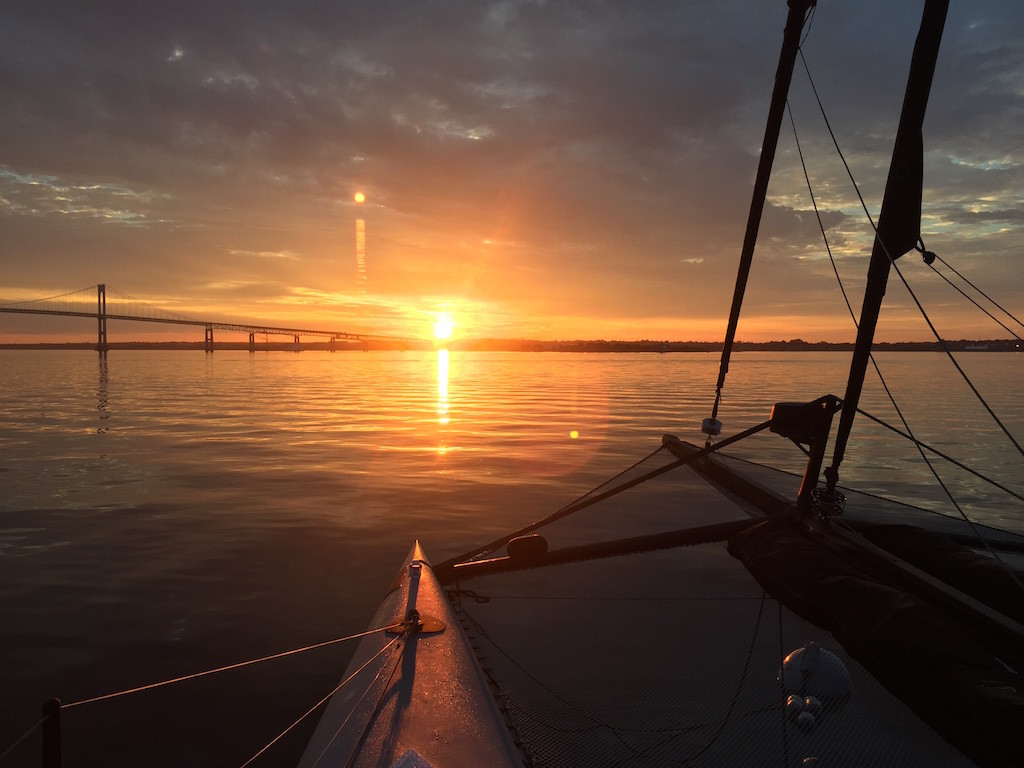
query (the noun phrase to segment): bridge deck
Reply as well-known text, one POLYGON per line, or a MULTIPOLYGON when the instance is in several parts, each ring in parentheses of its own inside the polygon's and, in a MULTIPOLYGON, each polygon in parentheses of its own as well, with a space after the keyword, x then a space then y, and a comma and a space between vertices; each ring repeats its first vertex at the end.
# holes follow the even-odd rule
MULTIPOLYGON (((104 330, 106 320, 131 321, 204 327, 208 330, 207 342, 212 343, 212 329, 245 332, 250 334, 294 336, 296 341, 302 336, 344 340, 415 344, 424 343, 423 339, 378 334, 356 333, 340 330, 284 327, 266 324, 192 318, 171 313, 109 289, 128 304, 128 310, 111 312, 106 310, 106 285, 97 285, 89 288, 57 296, 0 305, 0 312, 21 314, 84 317, 96 320, 104 330)), ((105 333, 100 330, 100 347, 106 346, 105 333)))

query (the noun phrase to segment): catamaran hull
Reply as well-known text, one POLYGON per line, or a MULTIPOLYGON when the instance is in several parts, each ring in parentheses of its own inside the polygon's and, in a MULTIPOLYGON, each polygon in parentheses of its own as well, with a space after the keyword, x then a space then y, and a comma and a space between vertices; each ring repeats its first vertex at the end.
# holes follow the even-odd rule
POLYGON ((449 603, 417 541, 375 615, 370 628, 401 627, 389 632, 378 632, 363 638, 345 674, 346 683, 332 698, 299 764, 300 768, 319 766, 378 766, 410 768, 475 765, 499 766, 521 766, 525 764, 449 603), (412 625, 407 620, 411 610, 415 612, 412 625))

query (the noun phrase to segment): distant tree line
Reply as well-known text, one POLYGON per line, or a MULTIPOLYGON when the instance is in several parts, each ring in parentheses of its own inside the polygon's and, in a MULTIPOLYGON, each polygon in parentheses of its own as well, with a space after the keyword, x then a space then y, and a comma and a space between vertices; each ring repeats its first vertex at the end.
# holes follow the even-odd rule
MULTIPOLYGON (((594 353, 639 352, 662 353, 693 352, 717 353, 722 351, 723 342, 667 341, 650 340, 630 341, 600 340, 569 340, 551 341, 516 339, 462 339, 445 344, 450 350, 538 352, 590 352, 594 353)), ((800 339, 761 342, 735 342, 734 351, 850 351, 855 347, 852 342, 810 342, 800 339)), ((1017 340, 961 340, 946 342, 952 351, 990 351, 995 352, 1022 351, 1022 343, 1017 340)), ((431 343, 415 344, 382 341, 364 342, 338 341, 332 347, 337 351, 434 349, 431 343)), ((118 342, 109 344, 109 349, 150 349, 185 350, 204 349, 204 342, 118 342)), ((938 342, 875 342, 873 349, 879 351, 943 351, 938 342)), ((0 343, 0 349, 94 349, 95 343, 0 343)), ((258 351, 295 351, 294 342, 258 342, 253 347, 258 351)), ((332 348, 328 341, 300 342, 299 350, 327 350, 332 348)), ((220 350, 244 350, 250 348, 246 342, 216 342, 214 348, 220 350)))

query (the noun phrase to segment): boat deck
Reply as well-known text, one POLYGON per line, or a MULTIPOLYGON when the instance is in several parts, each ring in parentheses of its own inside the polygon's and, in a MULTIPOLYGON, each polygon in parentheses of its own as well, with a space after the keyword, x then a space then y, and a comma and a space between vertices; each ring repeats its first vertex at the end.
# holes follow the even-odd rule
MULTIPOLYGON (((719 542, 473 577, 449 586, 451 599, 503 709, 533 766, 629 766, 650 765, 735 766, 796 766, 813 757, 823 766, 967 766, 975 764, 945 741, 852 659, 833 636, 780 606, 719 542), (837 655, 852 677, 852 694, 844 705, 826 709, 803 727, 785 713, 786 693, 778 679, 783 658, 811 642, 837 655)), ((725 496, 696 471, 683 466, 544 527, 541 532, 552 549, 748 519, 757 513, 745 503, 725 496)), ((664 449, 631 472, 634 476, 676 459, 664 449)))
MULTIPOLYGON (((907 523, 921 526, 934 531, 967 539, 975 539, 975 530, 982 530, 987 539, 994 542, 1020 543, 1022 539, 1019 534, 974 522, 970 523, 960 518, 910 505, 869 493, 862 492, 844 487, 843 491, 847 498, 845 517, 867 523, 890 523, 897 518, 907 523)), ((714 455, 714 460, 731 471, 744 476, 775 493, 786 498, 795 499, 802 478, 789 472, 722 453, 714 455)))

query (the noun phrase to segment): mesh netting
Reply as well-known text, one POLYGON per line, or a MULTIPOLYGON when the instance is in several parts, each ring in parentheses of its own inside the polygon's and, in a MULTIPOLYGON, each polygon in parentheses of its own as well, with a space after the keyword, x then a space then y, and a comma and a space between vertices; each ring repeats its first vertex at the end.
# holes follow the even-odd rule
MULTIPOLYGON (((537 766, 628 766, 651 765, 736 766, 793 766, 812 756, 823 766, 973 766, 848 657, 832 636, 801 619, 769 597, 721 542, 475 578, 456 585, 451 596, 501 703, 531 762, 537 766), (853 694, 843 706, 822 712, 811 727, 803 729, 785 714, 786 694, 777 678, 782 657, 810 642, 833 652, 848 666, 853 682, 853 694)), ((686 467, 650 481, 550 525, 542 531, 553 548, 746 518, 749 512, 723 496, 686 467)), ((631 472, 640 473, 674 457, 658 454, 631 472)))

